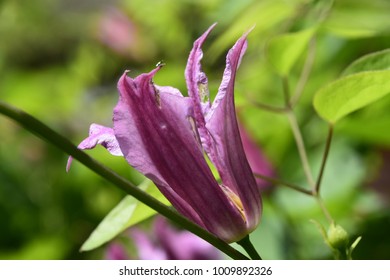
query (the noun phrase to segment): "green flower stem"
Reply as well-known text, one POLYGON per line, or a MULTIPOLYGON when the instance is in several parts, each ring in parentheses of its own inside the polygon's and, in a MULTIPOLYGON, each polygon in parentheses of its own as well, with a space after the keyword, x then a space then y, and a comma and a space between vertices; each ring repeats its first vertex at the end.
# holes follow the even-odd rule
POLYGON ((250 101, 250 105, 254 106, 267 111, 269 112, 278 113, 285 113, 289 110, 283 107, 278 107, 274 106, 259 102, 255 100, 248 96, 248 98, 250 101))
POLYGON ((305 63, 298 82, 295 89, 294 93, 290 100, 291 107, 294 107, 298 102, 302 94, 311 72, 314 62, 315 55, 316 51, 316 38, 314 37, 309 41, 308 53, 306 57, 305 63))
POLYGON ((332 140, 333 134, 333 125, 331 124, 329 124, 328 134, 326 142, 325 149, 323 156, 319 174, 317 179, 314 191, 315 191, 315 194, 318 194, 320 189, 322 179, 324 171, 328 156, 332 140))
POLYGON ((287 110, 285 113, 288 119, 297 147, 302 164, 307 181, 310 187, 313 189, 315 188, 315 183, 310 167, 302 135, 299 127, 298 122, 291 103, 290 96, 290 92, 288 78, 286 75, 285 77, 281 77, 282 84, 283 88, 283 94, 285 103, 285 107, 287 110))
POLYGON ((317 193, 313 195, 317 201, 318 205, 320 206, 321 210, 323 213, 325 217, 329 223, 329 224, 333 224, 335 223, 332 217, 326 207, 319 193, 317 193))
POLYGON ((289 109, 288 110, 287 113, 292 107, 290 101, 290 92, 289 81, 287 76, 283 76, 282 78, 281 76, 282 81, 283 91, 282 90, 285 103, 285 108, 289 109))
POLYGON ((270 177, 256 173, 254 173, 254 176, 258 178, 262 179, 273 184, 284 186, 300 192, 311 196, 313 195, 312 191, 305 189, 301 187, 287 182, 282 180, 270 177))
POLYGON ((171 208, 166 206, 151 196, 141 190, 127 180, 101 164, 76 147, 66 138, 59 134, 37 119, 25 112, 0 101, 0 113, 12 119, 18 123, 24 128, 68 154, 105 179, 124 191, 129 194, 167 218, 193 233, 202 238, 214 246, 233 259, 248 259, 245 255, 235 249, 225 242, 189 220, 171 208))
POLYGON ((314 189, 315 185, 315 184, 309 163, 308 158, 305 147, 301 132, 300 131, 296 117, 293 111, 291 109, 291 111, 287 113, 287 115, 293 134, 301 160, 305 175, 308 183, 311 188, 314 189))
POLYGON ((252 260, 262 260, 261 256, 259 254, 254 247, 250 240, 249 235, 248 235, 241 240, 237 242, 239 245, 243 247, 245 251, 246 251, 252 260))

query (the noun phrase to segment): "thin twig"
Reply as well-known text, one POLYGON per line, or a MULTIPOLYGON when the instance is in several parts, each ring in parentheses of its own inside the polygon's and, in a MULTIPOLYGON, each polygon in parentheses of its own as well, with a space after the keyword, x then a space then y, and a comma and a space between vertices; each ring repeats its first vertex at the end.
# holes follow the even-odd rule
POLYGON ((320 189, 321 183, 323 176, 324 171, 328 156, 331 144, 333 135, 333 126, 331 123, 329 126, 328 134, 326 142, 325 149, 322 160, 319 174, 316 182, 315 187, 313 190, 315 194, 318 194, 320 189))
POLYGON ((278 185, 284 186, 295 190, 300 192, 311 196, 313 195, 312 191, 305 189, 301 187, 287 182, 279 179, 273 178, 266 176, 260 174, 254 173, 254 176, 258 178, 262 179, 273 184, 278 185))
POLYGON ((319 193, 316 193, 314 196, 316 199, 324 215, 330 224, 334 223, 334 221, 332 217, 326 207, 319 193))
POLYGON ((289 85, 288 78, 287 76, 283 76, 282 79, 283 93, 284 97, 285 105, 286 108, 290 109, 292 108, 290 102, 290 90, 289 85))
POLYGON ((292 96, 290 100, 291 107, 295 106, 299 100, 303 92, 303 90, 306 84, 312 69, 314 62, 316 46, 316 38, 314 37, 309 41, 308 53, 298 82, 293 95, 292 96))
POLYGON ((278 107, 262 103, 255 100, 254 99, 253 97, 248 94, 247 97, 250 102, 250 104, 261 109, 263 109, 270 112, 277 113, 286 113, 288 110, 288 108, 282 107, 278 107))
POLYGON ((285 108, 272 106, 270 105, 257 102, 252 102, 251 104, 257 107, 265 110, 270 112, 277 113, 283 113, 287 112, 287 109, 285 108))
POLYGON ((290 92, 288 80, 287 76, 283 77, 282 78, 283 93, 286 109, 286 114, 290 124, 297 147, 302 164, 304 170, 305 176, 312 190, 314 190, 315 183, 312 174, 308 160, 304 143, 295 114, 291 106, 290 101, 290 92))
POLYGON ((306 178, 309 185, 313 189, 314 189, 315 183, 311 170, 308 160, 308 158, 305 147, 301 132, 300 131, 296 117, 293 111, 291 111, 287 113, 287 116, 292 130, 300 157, 306 178))

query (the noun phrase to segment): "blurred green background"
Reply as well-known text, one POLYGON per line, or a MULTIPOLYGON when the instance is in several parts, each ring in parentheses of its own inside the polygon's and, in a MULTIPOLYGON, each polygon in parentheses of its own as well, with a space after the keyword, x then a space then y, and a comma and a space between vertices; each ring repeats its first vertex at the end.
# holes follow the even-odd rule
MULTIPOLYGON (((194 40, 214 22, 219 22, 204 46, 203 67, 209 78, 211 94, 216 92, 224 69, 225 53, 242 33, 256 25, 249 37, 249 46, 237 76, 236 87, 236 102, 242 122, 273 164, 279 177, 301 185, 305 183, 294 141, 286 117, 262 110, 250 104, 248 95, 262 103, 282 105, 282 84, 266 57, 265 47, 269 39, 284 33, 302 30, 320 23, 316 38, 316 54, 313 70, 296 110, 314 173, 318 171, 325 142, 327 125, 315 113, 312 107, 313 94, 321 87, 338 77, 349 64, 363 55, 390 47, 390 2, 386 0, 345 0, 333 1, 297 0, 244 0, 240 1, 206 0, 93 1, 57 0, 13 1, 0 1, 0 99, 21 108, 40 119, 76 144, 87 135, 90 122, 111 126, 112 107, 117 101, 116 82, 125 69, 129 69, 132 76, 152 69, 162 59, 167 65, 155 78, 156 84, 175 86, 185 93, 184 67, 194 40)), ((105 247, 89 252, 78 252, 81 245, 106 214, 120 201, 124 194, 78 163, 74 163, 69 174, 65 172, 67 155, 27 132, 5 117, 0 116, 0 259, 102 259, 105 247)), ((325 203, 338 223, 347 229, 351 237, 364 236, 353 256, 359 259, 390 259, 390 148, 390 97, 352 114, 337 125, 322 188, 325 203)), ((325 222, 313 198, 279 187, 265 195, 263 221, 251 238, 265 259, 318 259, 331 258, 331 252, 310 219, 325 222)), ((142 177, 131 169, 122 158, 111 157, 103 148, 88 153, 135 183, 141 183, 142 177)), ((305 50, 289 76, 291 86, 296 86, 306 55, 305 50)))

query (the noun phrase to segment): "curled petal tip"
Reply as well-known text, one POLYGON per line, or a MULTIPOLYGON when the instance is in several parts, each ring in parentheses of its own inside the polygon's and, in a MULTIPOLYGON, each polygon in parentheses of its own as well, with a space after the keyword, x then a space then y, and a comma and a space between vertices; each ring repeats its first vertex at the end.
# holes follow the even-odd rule
POLYGON ((256 26, 257 25, 254 25, 246 31, 243 36, 245 39, 249 34, 250 33, 254 30, 254 29, 256 26))
POLYGON ((131 70, 125 70, 121 77, 120 78, 118 82, 118 85, 124 80, 126 79, 127 75, 130 71, 131 70))
POLYGON ((212 24, 209 28, 209 29, 213 29, 218 23, 216 22, 212 24))

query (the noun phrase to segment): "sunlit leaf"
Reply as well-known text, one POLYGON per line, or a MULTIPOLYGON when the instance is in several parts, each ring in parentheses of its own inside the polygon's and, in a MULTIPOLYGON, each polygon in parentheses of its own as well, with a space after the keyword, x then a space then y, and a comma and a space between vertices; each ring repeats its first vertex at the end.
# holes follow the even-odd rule
MULTIPOLYGON (((123 198, 117 206, 111 210, 109 214, 105 217, 84 243, 81 248, 81 251, 86 251, 94 249, 116 237, 116 236, 127 228, 152 216, 157 212, 137 200, 133 197, 128 195, 123 198)), ((168 205, 169 203, 153 184, 150 180, 145 180, 139 187, 163 203, 168 205)))
POLYGON ((345 76, 360 72, 366 71, 383 70, 389 70, 390 68, 390 49, 385 50, 373 53, 366 55, 355 61, 349 66, 346 68, 342 74, 342 76, 345 76))
POLYGON ((209 49, 205 50, 206 55, 209 54, 209 59, 214 60, 217 58, 233 45, 236 40, 246 31, 255 25, 255 27, 250 34, 250 39, 249 48, 257 42, 261 42, 265 36, 265 34, 271 30, 278 24, 290 16, 294 13, 294 9, 297 4, 292 1, 292 4, 282 0, 268 0, 266 1, 252 1, 252 3, 242 10, 240 14, 235 16, 234 20, 229 21, 222 34, 215 39, 209 49))
POLYGON ((314 106, 318 114, 324 119, 330 123, 335 123, 350 113, 366 106, 390 93, 390 70, 385 70, 383 71, 378 71, 364 72, 344 77, 329 84, 322 88, 315 94, 314 101, 314 106))
MULTIPOLYGON (((130 218, 126 224, 125 227, 126 228, 130 227, 156 214, 156 211, 152 209, 144 204, 137 201, 136 207, 135 208, 130 218)), ((151 181, 147 181, 148 186, 146 190, 147 193, 158 200, 166 205, 171 205, 168 201, 162 194, 154 185, 151 181)))
POLYGON ((287 34, 280 35, 275 37, 270 40, 267 46, 267 56, 269 61, 279 75, 284 76, 288 74, 296 62, 303 52, 307 49, 308 43, 311 38, 316 30, 316 28, 311 28, 299 32, 287 34))

